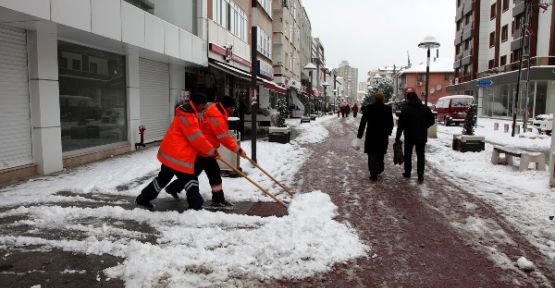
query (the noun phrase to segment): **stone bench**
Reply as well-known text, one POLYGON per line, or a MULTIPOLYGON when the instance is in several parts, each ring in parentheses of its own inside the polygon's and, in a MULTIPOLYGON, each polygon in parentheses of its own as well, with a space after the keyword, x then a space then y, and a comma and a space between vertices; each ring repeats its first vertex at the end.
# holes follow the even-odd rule
POLYGON ((538 152, 533 152, 522 150, 512 147, 504 146, 500 146, 494 145, 494 146, 491 158, 491 162, 494 164, 506 164, 513 165, 513 157, 520 157, 520 162, 519 171, 523 171, 528 170, 530 162, 535 163, 535 170, 545 171, 545 154, 538 152), (500 158, 500 154, 504 154, 504 158, 500 158))

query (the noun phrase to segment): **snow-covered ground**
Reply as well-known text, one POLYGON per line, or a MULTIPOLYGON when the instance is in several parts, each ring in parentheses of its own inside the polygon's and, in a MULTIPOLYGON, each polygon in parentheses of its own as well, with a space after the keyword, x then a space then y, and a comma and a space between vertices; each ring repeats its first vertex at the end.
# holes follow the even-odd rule
MULTIPOLYGON (((11 225, 26 225, 30 228, 26 236, 4 233, 0 237, 0 247, 23 247, 29 244, 37 244, 45 250, 56 248, 79 253, 113 255, 125 259, 119 265, 107 269, 102 277, 115 277, 124 279, 128 287, 148 287, 163 280, 170 287, 197 287, 226 284, 233 279, 266 279, 303 278, 329 270, 332 264, 377 253, 360 241, 355 230, 347 223, 335 221, 337 210, 327 194, 317 191, 299 191, 291 201, 288 215, 280 218, 272 217, 265 218, 205 211, 165 212, 151 212, 140 209, 126 210, 120 206, 124 200, 109 202, 86 196, 98 194, 119 196, 127 201, 137 195, 148 181, 136 185, 136 179, 151 179, 159 169, 155 147, 63 172, 58 175, 41 177, 0 189, 0 218, 13 217, 20 220, 11 225), (155 244, 144 241, 147 235, 129 228, 124 223, 134 221, 154 228, 157 240, 155 244), (33 232, 44 230, 76 231, 56 240, 33 232), (97 202, 96 208, 74 207, 70 203, 82 203, 97 202), (87 237, 71 238, 73 234, 87 237)), ((426 156, 431 166, 438 167, 453 181, 487 202, 525 235, 546 255, 555 260, 555 220, 549 218, 555 215, 555 191, 549 188, 548 172, 531 170, 519 172, 516 166, 494 165, 489 162, 493 145, 487 144, 485 151, 477 153, 462 153, 451 150, 452 135, 461 132, 462 127, 446 127, 438 125, 438 138, 429 140, 430 152, 426 156)), ((291 181, 311 152, 299 146, 303 143, 317 143, 326 139, 328 133, 324 127, 330 121, 338 121, 337 116, 326 116, 302 125, 296 120, 287 120, 299 134, 291 144, 279 144, 260 141, 256 144, 259 165, 292 188, 291 181)), ((481 119, 476 134, 485 136, 488 141, 538 150, 550 149, 551 139, 545 136, 511 137, 501 131, 493 131, 493 120, 481 119)), ((243 178, 224 178, 224 188, 227 198, 232 201, 271 201, 243 178)), ((274 183, 258 170, 243 161, 241 166, 249 176, 274 193, 281 191, 274 183)), ((200 185, 203 196, 209 200, 210 190, 206 176, 200 175, 200 185)), ((489 230, 486 224, 469 219, 469 225, 478 232, 489 230)), ((242 147, 250 155, 250 142, 242 142, 242 147)), ((345 120, 356 127, 359 120, 350 118, 345 120)), ((163 192, 160 197, 171 197, 163 192)))
MULTIPOLYGON (((14 217, 23 219, 11 224, 13 228, 25 225, 29 230, 25 236, 2 232, 0 247, 24 247, 36 244, 46 251, 55 248, 73 252, 99 255, 107 254, 123 258, 123 262, 106 270, 102 277, 123 279, 128 287, 155 287, 157 283, 166 283, 171 287, 211 287, 223 284, 233 285, 234 279, 267 279, 304 278, 330 269, 333 264, 368 255, 369 247, 362 243, 349 224, 336 221, 337 209, 328 195, 319 191, 297 191, 289 206, 287 216, 266 218, 206 211, 164 212, 152 212, 141 209, 127 210, 118 205, 128 204, 149 181, 134 185, 137 179, 150 179, 158 172, 160 163, 156 160, 157 147, 92 164, 52 176, 40 177, 0 189, 0 218, 14 217), (134 221, 154 228, 157 240, 155 244, 144 241, 146 234, 129 228, 124 224, 134 221), (61 231, 61 239, 53 240, 39 231, 61 231), (88 196, 97 194, 117 196, 112 202, 88 196), (73 207, 70 203, 88 203, 97 202, 95 208, 73 207)), ((300 136, 290 144, 286 145, 261 141, 257 143, 257 159, 260 166, 288 186, 309 154, 307 150, 300 147, 298 143, 315 143, 326 138, 327 130, 321 125, 330 118, 322 118, 299 127, 300 136)), ((224 178, 223 184, 227 199, 233 201, 272 201, 243 178, 224 178)), ((280 192, 279 187, 260 171, 243 161, 241 167, 253 179, 274 193, 280 192)), ((210 187, 205 174, 199 178, 201 191, 205 199, 210 199, 210 187)), ((242 142, 242 148, 250 155, 250 141, 242 142)), ((170 198, 163 191, 159 197, 170 198)))
MULTIPOLYGON (((429 139, 428 144, 433 152, 426 153, 426 159, 432 166, 437 168, 447 175, 450 180, 477 196, 496 209, 498 213, 502 215, 546 255, 555 262, 555 195, 555 189, 549 189, 549 171, 538 171, 531 169, 522 172, 518 172, 518 159, 515 157, 515 165, 493 165, 490 161, 494 143, 498 145, 507 145, 533 151, 549 152, 551 145, 551 136, 540 135, 535 132, 530 132, 512 137, 510 133, 505 133, 503 128, 505 123, 510 125, 511 121, 483 118, 479 118, 475 135, 486 137, 485 151, 460 153, 452 150, 452 135, 461 133, 463 127, 438 125, 438 139, 429 139), (494 123, 499 123, 499 130, 494 130, 494 123)), ((487 233, 489 228, 485 222, 468 219, 467 225, 481 233, 487 233)))

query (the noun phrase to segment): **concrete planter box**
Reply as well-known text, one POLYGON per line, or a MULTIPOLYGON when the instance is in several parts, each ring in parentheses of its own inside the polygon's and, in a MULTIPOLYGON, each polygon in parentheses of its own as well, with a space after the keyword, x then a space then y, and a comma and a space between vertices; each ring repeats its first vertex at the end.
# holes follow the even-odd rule
POLYGON ((453 150, 464 152, 479 152, 485 150, 485 137, 481 136, 467 135, 453 135, 453 139, 452 146, 453 150))
POLYGON ((284 144, 289 143, 290 139, 291 130, 290 127, 276 127, 270 126, 268 132, 269 142, 275 142, 284 144))

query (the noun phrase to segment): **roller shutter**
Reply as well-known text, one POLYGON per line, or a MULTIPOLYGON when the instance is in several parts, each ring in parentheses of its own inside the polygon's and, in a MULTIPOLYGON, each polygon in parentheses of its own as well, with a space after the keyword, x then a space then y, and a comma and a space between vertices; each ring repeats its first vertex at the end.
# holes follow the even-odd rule
POLYGON ((169 67, 167 63, 163 63, 141 58, 140 61, 140 68, 141 124, 146 127, 145 136, 145 142, 150 142, 162 139, 169 125, 170 118, 169 111, 169 67))
POLYGON ((32 150, 30 111, 30 102, 28 84, 27 53, 26 36, 25 30, 8 27, 0 25, 0 170, 6 169, 33 163, 32 150))

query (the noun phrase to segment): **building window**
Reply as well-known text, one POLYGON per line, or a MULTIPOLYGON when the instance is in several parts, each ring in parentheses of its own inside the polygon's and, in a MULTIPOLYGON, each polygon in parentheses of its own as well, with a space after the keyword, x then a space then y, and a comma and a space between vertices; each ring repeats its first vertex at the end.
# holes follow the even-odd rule
POLYGON ((501 42, 506 42, 508 39, 508 25, 504 25, 502 28, 501 33, 502 34, 501 37, 501 42))
POLYGON ((495 46, 495 31, 493 32, 491 32, 489 38, 489 46, 491 47, 495 46))
POLYGON ((258 3, 260 3, 262 8, 263 8, 270 17, 272 16, 272 0, 258 0, 258 3))
POLYGON ((468 50, 470 45, 469 46, 470 40, 465 40, 464 45, 464 49, 465 51, 468 50))
POLYGON ((456 55, 459 55, 460 53, 460 51, 461 45, 456 45, 456 55))
POLYGON ((460 20, 456 22, 456 31, 460 31, 462 26, 462 20, 460 20))
POLYGON ((457 0, 457 7, 460 7, 461 5, 462 0, 461 2, 461 0, 457 0))
POLYGON ((495 61, 496 60, 492 59, 488 61, 488 69, 491 69, 495 67, 495 61))
POLYGON ((72 70, 80 71, 81 69, 81 60, 76 59, 72 59, 72 70))
POLYGON ((68 61, 62 59, 72 59, 71 63, 89 63, 86 67, 87 71, 75 69, 68 69, 64 66, 59 65, 60 112, 62 144, 62 151, 65 152, 104 145, 127 141, 126 107, 125 56, 115 54, 60 41, 58 45, 58 56, 59 62, 68 61))
POLYGON ((139 8, 164 20, 188 31, 192 33, 197 33, 196 25, 197 17, 194 1, 172 0, 123 0, 139 8))
POLYGON ((470 22, 471 13, 468 13, 465 17, 465 25, 468 25, 470 22))
POLYGON ((257 51, 269 58, 271 59, 272 57, 271 51, 272 45, 272 39, 262 28, 258 27, 257 32, 258 30, 257 36, 258 40, 257 41, 257 51))
MULTIPOLYGON (((230 17, 230 22, 229 29, 232 34, 236 36, 243 41, 247 42, 248 35, 247 30, 248 22, 247 15, 238 5, 231 1, 229 5, 230 17)), ((224 0, 227 1, 229 0, 224 0)))
POLYGON ((509 0, 503 0, 502 8, 504 12, 508 10, 509 8, 509 0))
POLYGON ((494 19, 496 16, 496 3, 495 3, 491 5, 490 10, 490 19, 494 19))
POLYGON ((506 65, 507 59, 506 55, 502 56, 500 58, 500 64, 501 66, 506 65))

